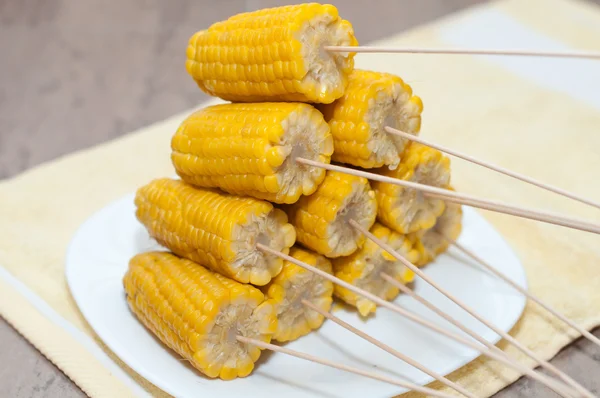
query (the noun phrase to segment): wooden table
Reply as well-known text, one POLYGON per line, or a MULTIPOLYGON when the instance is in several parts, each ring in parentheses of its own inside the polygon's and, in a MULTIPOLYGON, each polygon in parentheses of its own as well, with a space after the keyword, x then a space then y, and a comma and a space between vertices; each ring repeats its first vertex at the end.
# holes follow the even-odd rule
MULTIPOLYGON (((185 72, 182 46, 193 32, 234 13, 292 2, 275 0, 174 0, 170 1, 146 0, 105 1, 99 0, 70 1, 64 0, 0 0, 0 178, 9 177, 38 164, 82 148, 90 147, 194 106, 206 98, 191 82, 185 72)), ((4 322, 0 319, 0 397, 80 397, 84 395, 75 385, 4 322)), ((478 2, 478 0, 376 0, 330 1, 337 5, 345 17, 353 22, 358 37, 365 42, 393 34, 478 2)), ((600 389, 600 350, 580 341, 562 352, 553 362, 597 393, 600 389)), ((527 379, 522 380, 499 393, 497 397, 546 396, 547 391, 527 379)))

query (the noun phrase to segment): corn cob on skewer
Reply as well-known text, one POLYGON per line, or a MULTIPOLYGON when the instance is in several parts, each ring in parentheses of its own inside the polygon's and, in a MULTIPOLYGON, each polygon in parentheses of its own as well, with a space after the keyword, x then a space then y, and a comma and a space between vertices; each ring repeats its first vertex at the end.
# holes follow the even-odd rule
POLYGON ((387 126, 395 128, 410 134, 418 134, 421 124, 422 100, 417 96, 412 95, 412 89, 399 77, 391 74, 356 69, 349 75, 349 84, 343 96, 331 104, 319 106, 330 126, 334 142, 334 153, 331 160, 365 168, 374 168, 387 165, 392 169, 397 167, 404 149, 409 142, 405 139, 388 133, 383 129, 387 126))
POLYGON ((277 327, 274 303, 256 288, 249 285, 244 285, 208 270, 198 264, 166 252, 149 252, 138 255, 131 259, 123 281, 129 306, 139 320, 165 344, 191 363, 197 369, 208 377, 228 380, 249 375, 261 353, 258 347, 237 342, 236 335, 257 339, 268 343, 277 327))
MULTIPOLYGON (((445 207, 443 200, 425 197, 421 191, 402 187, 397 185, 374 181, 371 183, 376 195, 378 206, 378 220, 388 227, 405 234, 432 227, 435 223, 437 217, 441 215, 445 207)), ((402 160, 396 170, 390 170, 386 167, 377 169, 377 173, 386 176, 438 187, 446 187, 450 181, 450 160, 439 151, 417 143, 410 143, 402 156, 402 160)))
POLYGON ((296 229, 297 241, 306 247, 318 253, 332 258, 352 254, 364 241, 366 237, 349 226, 348 221, 354 220, 366 228, 370 228, 376 220, 377 207, 374 194, 365 178, 357 177, 338 172, 328 171, 324 180, 315 193, 309 196, 303 197, 296 203, 285 208, 290 220, 296 229))
POLYGON ((420 253, 419 261, 415 264, 422 266, 434 260, 439 255, 447 250, 450 243, 445 237, 453 241, 459 238, 462 228, 462 207, 458 204, 447 202, 445 209, 441 216, 437 219, 435 225, 430 229, 414 232, 414 239, 420 253))
POLYGON ((335 53, 323 50, 327 45, 358 45, 351 24, 340 18, 335 6, 310 3, 273 8, 239 14, 195 34, 191 37, 187 50, 186 69, 202 90, 211 95, 235 102, 286 101, 329 103, 341 96, 347 84, 347 76, 352 70, 354 53, 335 53))
POLYGON ((300 196, 312 194, 325 177, 325 170, 297 163, 294 159, 298 157, 329 163, 333 148, 333 143, 329 128, 321 113, 308 104, 294 103, 260 103, 256 104, 225 104, 207 107, 195 113, 182 123, 172 140, 172 161, 180 177, 186 182, 201 187, 217 187, 234 194, 246 195, 279 203, 294 203, 300 196))
MULTIPOLYGON (((263 288, 264 294, 275 302, 278 321, 278 327, 272 339, 283 342, 294 340, 307 334, 311 331, 320 327, 324 320, 322 315, 304 305, 301 301, 306 300, 324 311, 329 311, 332 303, 333 283, 309 271, 292 263, 284 261, 282 272, 273 279, 270 284, 263 288)), ((291 247, 289 255, 303 262, 332 274, 332 267, 330 261, 321 255, 296 247, 291 247)))
POLYGON ((207 189, 196 189, 179 180, 159 179, 151 182, 138 190, 135 200, 137 218, 145 226, 152 237, 179 256, 187 258, 240 282, 264 285, 280 272, 283 264, 281 259, 264 253, 254 247, 257 242, 287 253, 295 240, 295 230, 288 222, 286 214, 267 202, 255 199, 234 196, 207 189))
MULTIPOLYGON (((332 260, 335 276, 343 280, 386 300, 392 300, 399 294, 399 290, 381 277, 381 273, 385 273, 402 283, 411 283, 414 278, 414 273, 371 240, 367 240, 362 247, 349 256, 337 258, 332 260)), ((413 243, 406 235, 400 234, 376 222, 370 230, 375 236, 390 245, 407 259, 414 263, 419 257, 418 251, 413 247, 413 243)), ((376 304, 370 300, 336 284, 333 294, 348 304, 356 307, 363 317, 376 311, 376 304)))

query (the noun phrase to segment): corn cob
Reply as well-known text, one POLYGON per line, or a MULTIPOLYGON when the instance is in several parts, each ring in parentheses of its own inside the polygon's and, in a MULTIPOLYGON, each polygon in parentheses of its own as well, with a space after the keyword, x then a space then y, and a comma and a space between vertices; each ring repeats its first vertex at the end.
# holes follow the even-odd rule
POLYGON ((397 167, 402 153, 408 142, 403 138, 388 134, 383 128, 387 126, 415 135, 420 131, 423 104, 419 97, 412 95, 412 89, 400 77, 390 74, 355 69, 349 76, 349 84, 343 96, 331 104, 319 106, 330 126, 334 142, 334 150, 332 160, 365 168, 374 168, 388 165, 392 170, 397 167))
MULTIPOLYGON (((372 182, 378 205, 378 220, 388 227, 405 234, 432 227, 435 223, 436 218, 444 211, 445 206, 442 200, 425 197, 421 191, 413 189, 409 189, 396 185, 378 182, 372 182)), ((397 169, 391 170, 385 167, 377 169, 377 173, 391 177, 437 187, 446 187, 450 181, 450 160, 439 151, 417 143, 410 143, 402 156, 402 160, 397 169)))
MULTIPOLYGON (((399 261, 372 241, 367 240, 362 247, 349 256, 333 259, 332 262, 335 276, 349 283, 387 300, 392 300, 399 294, 399 290, 381 277, 381 273, 385 273, 405 284, 413 281, 415 275, 399 261)), ((405 235, 396 232, 376 222, 370 231, 374 235, 388 244, 408 260, 413 263, 418 260, 419 253, 413 246, 413 242, 405 235)), ((336 284, 334 290, 334 295, 348 304, 356 307, 363 317, 376 311, 376 304, 370 300, 358 295, 351 291, 336 284)))
MULTIPOLYGON (((282 342, 294 340, 307 334, 312 330, 319 328, 324 320, 323 316, 303 304, 303 300, 308 301, 324 311, 329 311, 332 303, 333 284, 309 271, 285 260, 282 272, 273 279, 270 284, 263 288, 264 294, 275 302, 278 321, 277 331, 273 334, 273 339, 282 342)), ((315 253, 296 247, 291 247, 289 256, 332 274, 331 262, 324 257, 315 253)))
POLYGON ((166 252, 149 252, 133 256, 123 280, 129 307, 143 324, 165 344, 191 363, 197 369, 208 377, 228 380, 249 375, 261 353, 260 348, 237 342, 237 335, 269 342, 278 325, 273 301, 265 298, 261 291, 249 285, 244 285, 212 272, 199 265, 166 252))
POLYGON ((239 282, 265 285, 281 271, 283 262, 280 258, 263 253, 255 247, 255 243, 261 243, 284 253, 288 253, 295 240, 295 230, 287 221, 287 215, 267 202, 255 199, 234 196, 207 189, 196 189, 179 180, 159 179, 151 182, 138 190, 135 200, 137 218, 145 226, 152 237, 179 256, 192 260, 239 282))
POLYGON ((462 230, 462 207, 454 203, 446 202, 446 206, 444 212, 436 221, 435 225, 431 228, 424 230, 415 232, 413 238, 416 242, 416 246, 420 254, 420 258, 416 265, 422 266, 432 261, 438 256, 447 250, 449 246, 449 242, 444 237, 444 236, 453 241, 458 238, 462 230))
POLYGON ((172 139, 172 161, 179 176, 186 182, 201 187, 217 187, 231 193, 263 199, 278 203, 294 203, 302 195, 308 195, 314 192, 325 176, 325 170, 294 162, 297 157, 328 163, 333 150, 332 138, 327 124, 320 113, 310 105, 298 103, 262 103, 258 104, 226 104, 207 107, 195 113, 185 120, 172 139))
POLYGON ((211 95, 236 102, 287 101, 330 103, 342 95, 347 84, 347 77, 354 67, 354 53, 335 53, 324 50, 325 45, 358 45, 350 22, 340 18, 334 5, 306 4, 286 6, 239 14, 196 33, 190 39, 187 51, 186 69, 203 91, 211 95))
POLYGON ((288 214, 290 222, 296 229, 297 241, 306 247, 318 253, 331 258, 348 255, 355 251, 366 239, 363 235, 349 225, 349 221, 353 219, 365 228, 370 228, 375 222, 377 207, 374 194, 365 178, 357 177, 333 171, 328 171, 324 180, 315 193, 309 196, 302 197, 297 203, 283 208, 288 214))

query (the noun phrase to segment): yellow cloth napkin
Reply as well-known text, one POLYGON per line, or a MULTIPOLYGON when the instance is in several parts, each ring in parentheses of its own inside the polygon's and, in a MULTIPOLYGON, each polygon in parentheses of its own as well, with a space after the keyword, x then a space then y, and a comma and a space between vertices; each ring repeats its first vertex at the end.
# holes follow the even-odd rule
MULTIPOLYGON (((0 184, 0 314, 89 395, 116 397, 148 393, 154 396, 166 395, 126 367, 98 339, 82 317, 70 295, 64 278, 64 254, 75 229, 95 211, 153 178, 174 174, 169 159, 169 138, 187 112, 103 145, 38 167, 0 184)), ((592 61, 457 56, 358 54, 357 67, 399 73, 425 101, 422 136, 429 139, 506 166, 593 198, 600 198, 599 169, 600 125, 600 67, 592 61)), ((563 0, 507 0, 480 6, 423 27, 380 41, 377 45, 449 47, 516 47, 600 50, 600 10, 589 4, 563 0)), ((591 328, 600 324, 600 244, 596 235, 497 214, 484 213, 517 252, 525 266, 532 291, 584 327, 591 328)), ((564 212, 600 222, 599 211, 453 159, 453 181, 458 190, 483 196, 564 212)), ((510 333, 544 358, 550 358, 577 335, 533 305, 528 305, 522 319, 510 333)), ((450 376, 478 396, 489 396, 520 376, 490 361, 477 359, 450 376)), ((506 350, 532 365, 510 347, 506 350)))

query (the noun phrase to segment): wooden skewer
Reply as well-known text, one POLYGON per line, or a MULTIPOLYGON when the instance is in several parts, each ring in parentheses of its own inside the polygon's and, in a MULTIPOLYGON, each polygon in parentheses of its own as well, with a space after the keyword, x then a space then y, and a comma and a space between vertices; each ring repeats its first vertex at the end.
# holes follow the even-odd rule
POLYGON ((444 398, 454 398, 451 396, 443 393, 426 387, 388 377, 361 369, 352 367, 336 362, 330 360, 324 359, 276 345, 271 344, 258 340, 237 335, 237 340, 245 344, 249 344, 273 351, 282 353, 337 369, 363 376, 376 380, 384 382, 426 394, 432 396, 444 398))
POLYGON ((595 344, 600 347, 600 339, 565 316, 540 299, 499 271, 473 252, 457 242, 451 240, 442 233, 437 233, 463 253, 477 262, 485 269, 504 281, 516 290, 521 293, 534 302, 565 323, 577 331, 583 336, 595 344))
POLYGON ((405 294, 406 294, 425 306, 439 316, 446 320, 483 344, 492 350, 497 350, 505 354, 504 352, 464 325, 422 297, 416 294, 412 289, 398 281, 386 273, 381 273, 381 277, 389 283, 397 288, 405 294))
POLYGON ((477 397, 459 385, 449 380, 445 377, 431 370, 418 362, 376 339, 364 332, 343 321, 329 312, 323 310, 306 300, 302 300, 303 304, 330 320, 353 333, 387 352, 406 363, 412 366, 465 396, 471 398, 475 398, 477 397))
POLYGON ((377 296, 340 279, 328 273, 269 247, 260 243, 256 243, 256 248, 268 254, 284 259, 349 290, 374 302, 379 305, 388 309, 412 321, 462 344, 490 358, 498 361, 516 370, 525 374, 542 383, 564 397, 571 397, 570 392, 564 385, 517 362, 511 360, 505 356, 484 348, 476 343, 457 334, 449 331, 397 305, 387 301, 377 296))
MULTIPOLYGON (((539 357, 536 353, 523 345, 509 334, 485 319, 469 306, 456 297, 433 280, 418 268, 390 246, 369 232, 369 231, 354 220, 349 220, 350 225, 365 235, 370 240, 386 251, 421 278, 476 319, 485 325, 526 355, 535 360, 538 364, 559 377, 585 396, 589 398, 594 398, 595 396, 581 385, 565 373, 561 371, 553 365, 539 357)), ((422 304, 426 299, 421 299, 422 304)), ((434 308, 437 307, 430 305, 434 308)))
POLYGON ((515 216, 553 224, 595 233, 596 229, 600 228, 600 226, 583 221, 565 217, 552 213, 539 211, 520 207, 501 204, 501 202, 491 200, 471 199, 472 195, 461 195, 465 198, 459 199, 453 197, 445 196, 445 194, 429 193, 425 193, 424 196, 443 200, 447 202, 456 203, 515 216))
POLYGON ((399 53, 422 54, 468 55, 484 55, 507 56, 541 57, 558 58, 600 59, 600 53, 596 52, 592 52, 572 51, 568 52, 564 51, 548 51, 526 50, 502 49, 455 49, 433 48, 418 48, 396 47, 355 46, 324 46, 324 50, 332 52, 378 53, 399 53))
POLYGON ((450 316, 427 300, 417 294, 412 290, 386 273, 381 273, 381 277, 389 283, 397 288, 402 292, 413 298, 418 302, 422 304, 436 314, 449 322, 482 343, 493 351, 498 351, 508 357, 508 355, 492 344, 484 339, 466 326, 450 316))
POLYGON ((476 158, 472 156, 465 154, 429 141, 413 135, 393 128, 388 126, 384 129, 390 134, 398 136, 430 147, 470 162, 500 173, 514 178, 552 192, 600 209, 600 203, 580 196, 564 189, 547 184, 527 176, 476 158))
POLYGON ((303 164, 328 170, 336 171, 381 182, 392 184, 425 192, 424 196, 438 198, 447 201, 471 206, 483 209, 562 226, 584 231, 600 234, 600 225, 593 224, 588 222, 560 215, 528 208, 517 206, 508 205, 498 201, 486 200, 469 195, 431 186, 385 176, 363 171, 320 162, 302 158, 296 158, 297 162, 303 164))

